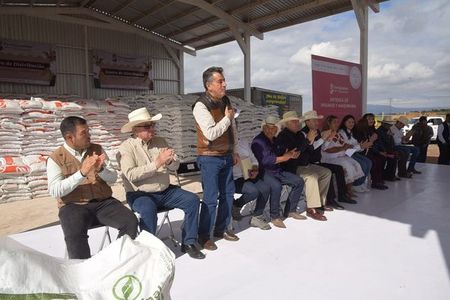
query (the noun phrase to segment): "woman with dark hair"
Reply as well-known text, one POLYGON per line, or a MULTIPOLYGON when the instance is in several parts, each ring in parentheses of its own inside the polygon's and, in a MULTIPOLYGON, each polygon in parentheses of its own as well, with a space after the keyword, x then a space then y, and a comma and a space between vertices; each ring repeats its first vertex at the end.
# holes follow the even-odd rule
POLYGON ((322 146, 322 162, 340 165, 343 167, 348 196, 354 196, 352 189, 353 182, 365 176, 359 163, 352 158, 346 155, 346 150, 351 149, 352 145, 345 143, 343 137, 337 132, 339 128, 338 120, 336 116, 331 115, 326 118, 322 133, 322 135, 329 135, 334 136, 331 140, 322 146))
POLYGON ((357 180, 353 184, 353 189, 357 192, 366 192, 370 191, 370 190, 365 183, 370 172, 372 167, 372 161, 360 152, 363 152, 371 147, 373 143, 367 140, 362 142, 358 142, 353 135, 353 129, 355 125, 355 118, 351 115, 346 115, 342 120, 338 132, 342 137, 345 143, 352 145, 352 148, 355 152, 350 156, 354 159, 359 163, 365 175, 365 176, 357 180))
MULTIPOLYGON (((389 188, 384 184, 383 177, 383 172, 386 161, 386 152, 381 152, 376 148, 371 147, 366 150, 365 154, 372 162, 371 176, 372 182, 371 187, 375 189, 384 190, 389 188)), ((369 141, 373 143, 377 140, 378 136, 376 132, 375 125, 375 118, 374 114, 370 113, 366 113, 358 122, 354 128, 353 133, 355 138, 360 142, 369 141)))

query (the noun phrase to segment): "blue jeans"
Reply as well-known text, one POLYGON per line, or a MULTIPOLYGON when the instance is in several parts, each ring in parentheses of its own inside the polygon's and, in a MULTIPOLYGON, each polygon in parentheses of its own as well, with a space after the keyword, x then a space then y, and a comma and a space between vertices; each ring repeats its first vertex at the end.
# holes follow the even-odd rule
POLYGON ((183 244, 188 245, 194 244, 197 240, 199 207, 200 201, 196 195, 177 186, 170 185, 165 191, 151 193, 142 191, 132 192, 126 192, 126 198, 128 203, 132 210, 138 212, 141 217, 140 223, 141 229, 149 232, 155 235, 157 227, 157 210, 163 208, 178 208, 183 210, 185 214, 182 232, 182 238, 183 244))
POLYGON ((280 217, 280 200, 282 188, 282 185, 287 185, 292 188, 288 197, 283 215, 287 217, 290 212, 295 212, 302 193, 304 186, 304 180, 300 177, 294 174, 288 172, 282 171, 279 173, 273 173, 266 171, 264 173, 263 180, 266 184, 270 186, 270 217, 273 219, 280 217))
POLYGON ((415 165, 420 152, 420 150, 418 147, 411 145, 396 145, 393 149, 403 151, 410 154, 410 160, 407 171, 411 171, 415 169, 415 165))
POLYGON ((254 216, 258 216, 262 215, 265 207, 270 195, 271 187, 267 184, 261 179, 258 179, 255 183, 250 180, 246 180, 243 184, 242 189, 237 190, 238 193, 242 193, 242 196, 237 200, 236 200, 234 204, 239 207, 243 207, 247 203, 251 201, 256 199, 256 204, 254 212, 254 216))
POLYGON ((372 161, 361 153, 354 153, 352 156, 353 159, 357 161, 360 165, 363 172, 365 176, 358 179, 354 181, 353 186, 358 186, 364 183, 371 170, 372 166, 372 161))
POLYGON ((198 231, 199 237, 209 239, 215 222, 215 228, 214 232, 217 236, 223 234, 231 220, 231 213, 235 189, 232 170, 233 166, 233 154, 222 156, 198 156, 197 161, 199 167, 201 171, 201 175, 203 191, 203 199, 201 207, 199 227, 198 231), (216 216, 216 207, 217 209, 217 219, 216 216))

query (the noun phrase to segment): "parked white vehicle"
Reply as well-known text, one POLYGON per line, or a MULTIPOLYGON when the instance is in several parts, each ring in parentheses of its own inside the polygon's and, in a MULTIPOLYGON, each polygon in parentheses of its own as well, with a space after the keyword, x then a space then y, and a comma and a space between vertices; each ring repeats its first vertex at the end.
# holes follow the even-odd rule
MULTIPOLYGON (((433 128, 433 136, 430 141, 436 141, 437 139, 437 135, 438 127, 445 119, 444 117, 438 116, 428 116, 427 119, 427 124, 433 128)), ((415 118, 410 119, 410 123, 404 127, 404 130, 405 134, 410 131, 415 124, 419 122, 419 117, 415 118)))

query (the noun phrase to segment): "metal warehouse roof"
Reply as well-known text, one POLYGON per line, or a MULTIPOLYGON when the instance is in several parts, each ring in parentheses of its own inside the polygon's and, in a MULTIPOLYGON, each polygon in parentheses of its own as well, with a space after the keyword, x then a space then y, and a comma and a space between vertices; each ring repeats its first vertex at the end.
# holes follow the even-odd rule
POLYGON ((352 3, 359 2, 367 3, 373 10, 378 11, 378 3, 386 0, 82 0, 62 0, 58 1, 42 0, 29 1, 19 0, 0 0, 0 14, 8 14, 31 15, 93 26, 106 27, 123 31, 128 31, 145 36, 189 53, 195 55, 195 50, 203 49, 242 38, 246 34, 262 39, 266 32, 336 14, 353 9, 352 3))

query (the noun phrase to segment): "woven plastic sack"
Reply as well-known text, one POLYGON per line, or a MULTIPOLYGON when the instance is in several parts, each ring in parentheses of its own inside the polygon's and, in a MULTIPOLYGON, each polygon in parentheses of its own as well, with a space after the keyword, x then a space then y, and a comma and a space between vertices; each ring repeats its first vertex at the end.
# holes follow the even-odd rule
POLYGON ((134 241, 125 235, 88 260, 63 260, 46 255, 26 247, 8 237, 0 239, 0 299, 91 299, 95 300, 108 299, 125 299, 130 300, 139 299, 170 299, 170 289, 173 283, 175 255, 159 239, 146 232, 142 232, 134 241))

